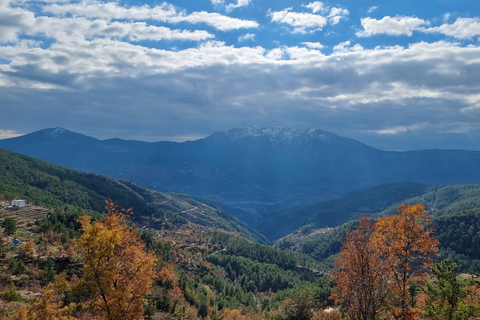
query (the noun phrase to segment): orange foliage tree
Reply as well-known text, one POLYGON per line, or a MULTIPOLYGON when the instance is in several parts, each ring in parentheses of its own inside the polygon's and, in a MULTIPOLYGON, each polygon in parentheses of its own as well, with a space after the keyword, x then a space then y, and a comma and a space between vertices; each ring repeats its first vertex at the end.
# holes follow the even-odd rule
POLYGON ((349 319, 356 320, 365 320, 376 319, 382 310, 382 308, 389 293, 389 266, 387 262, 375 246, 371 239, 375 229, 372 219, 364 217, 360 219, 360 223, 356 229, 348 232, 346 237, 343 241, 340 256, 335 259, 335 265, 339 270, 332 273, 331 279, 336 282, 337 286, 332 292, 332 297, 336 303, 342 306, 343 311, 348 315, 349 319))
POLYGON ((431 238, 433 230, 425 228, 429 223, 429 216, 422 205, 415 204, 410 206, 400 205, 398 208, 398 214, 387 217, 383 217, 379 219, 375 226, 375 231, 373 235, 373 242, 375 247, 384 258, 389 265, 391 279, 394 290, 392 292, 391 307, 394 318, 406 320, 415 319, 419 311, 415 306, 415 302, 414 285, 423 283, 428 271, 427 269, 433 265, 432 260, 438 250, 438 240, 431 238))
POLYGON ((157 275, 156 268, 157 258, 145 250, 145 246, 140 237, 136 234, 135 230, 127 225, 127 218, 130 210, 118 210, 118 206, 107 200, 106 205, 105 219, 101 221, 91 221, 91 217, 84 215, 79 218, 83 235, 75 242, 84 263, 83 270, 85 275, 75 285, 76 290, 87 290, 90 294, 90 299, 83 305, 92 310, 94 314, 106 319, 143 319, 143 306, 146 301, 146 295, 150 293, 154 279, 157 275))

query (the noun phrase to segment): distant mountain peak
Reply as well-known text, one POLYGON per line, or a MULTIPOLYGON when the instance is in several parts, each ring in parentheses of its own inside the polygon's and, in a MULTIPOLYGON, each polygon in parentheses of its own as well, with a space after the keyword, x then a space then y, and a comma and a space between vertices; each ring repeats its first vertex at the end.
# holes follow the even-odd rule
POLYGON ((36 143, 42 142, 49 143, 56 143, 61 141, 65 143, 66 142, 68 143, 72 141, 93 141, 98 140, 80 133, 73 132, 64 128, 60 127, 55 127, 53 128, 48 128, 22 136, 25 141, 30 141, 36 143))
POLYGON ((243 141, 262 141, 276 145, 278 144, 305 143, 311 141, 316 141, 327 142, 338 141, 342 139, 346 139, 330 132, 312 128, 304 129, 295 129, 276 126, 271 127, 267 127, 249 126, 251 127, 236 128, 221 132, 216 132, 205 139, 212 141, 229 143, 243 141))
POLYGON ((61 127, 57 127, 53 128, 45 129, 44 134, 49 137, 51 138, 55 138, 66 133, 70 133, 70 131, 65 129, 61 127))

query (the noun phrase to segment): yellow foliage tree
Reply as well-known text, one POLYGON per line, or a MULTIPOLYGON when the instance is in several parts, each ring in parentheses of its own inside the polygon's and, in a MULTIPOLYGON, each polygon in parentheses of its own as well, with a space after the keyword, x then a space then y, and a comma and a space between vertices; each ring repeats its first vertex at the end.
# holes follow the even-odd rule
POLYGON ((143 306, 146 301, 146 295, 150 293, 154 279, 157 275, 156 268, 157 260, 153 254, 145 251, 145 246, 140 237, 136 234, 135 230, 127 225, 127 218, 130 210, 119 210, 117 206, 110 201, 106 201, 106 209, 104 221, 91 221, 91 217, 84 215, 78 219, 81 225, 82 237, 75 241, 84 263, 84 275, 75 286, 76 290, 87 290, 90 294, 90 298, 83 306, 92 310, 94 314, 106 319, 116 320, 125 319, 133 320, 138 319, 143 319, 143 306))
POLYGON ((56 297, 56 293, 54 287, 51 282, 45 289, 43 294, 40 299, 31 303, 25 307, 20 308, 15 314, 12 319, 15 320, 75 320, 76 318, 71 315, 74 304, 67 306, 62 307, 59 303, 55 301, 56 297))
POLYGON ((221 320, 247 320, 248 318, 244 315, 241 314, 240 310, 236 309, 229 310, 228 308, 224 310, 221 320))
POLYGON ((33 257, 35 254, 36 253, 35 248, 35 244, 33 240, 28 240, 30 241, 25 242, 23 246, 24 251, 27 256, 29 257, 33 257))

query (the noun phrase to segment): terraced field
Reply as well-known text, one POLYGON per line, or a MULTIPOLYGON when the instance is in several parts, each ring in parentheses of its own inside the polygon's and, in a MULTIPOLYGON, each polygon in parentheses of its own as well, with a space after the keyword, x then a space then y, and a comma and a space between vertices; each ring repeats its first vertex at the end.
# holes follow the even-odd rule
POLYGON ((35 222, 41 219, 54 210, 45 207, 35 206, 27 206, 22 208, 14 209, 9 208, 11 203, 4 201, 0 203, 0 220, 7 218, 12 218, 16 220, 17 226, 23 230, 30 230, 34 228, 35 222))

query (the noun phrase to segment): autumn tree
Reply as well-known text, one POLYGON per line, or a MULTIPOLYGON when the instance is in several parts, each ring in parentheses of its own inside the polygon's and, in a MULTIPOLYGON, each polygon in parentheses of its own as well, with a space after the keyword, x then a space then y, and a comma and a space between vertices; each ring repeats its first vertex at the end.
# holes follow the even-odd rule
POLYGON ((78 220, 81 225, 82 235, 79 239, 75 241, 84 263, 83 270, 85 275, 74 285, 76 291, 89 291, 90 297, 83 307, 89 307, 95 315, 99 315, 104 319, 118 320, 123 319, 143 319, 143 306, 146 301, 146 295, 150 293, 153 281, 156 276, 156 258, 145 250, 145 245, 134 229, 127 225, 127 220, 130 210, 118 210, 118 206, 107 200, 104 220, 94 221, 87 215, 82 215, 78 220))
POLYGON ((389 276, 391 277, 394 290, 392 292, 391 306, 393 315, 396 319, 401 319, 406 320, 415 319, 418 310, 415 306, 415 299, 413 285, 423 283, 427 273, 427 269, 433 265, 432 260, 438 250, 438 241, 431 237, 433 230, 425 228, 429 223, 429 216, 422 205, 418 204, 408 206, 402 205, 398 206, 398 214, 387 217, 381 217, 376 224, 372 239, 375 247, 389 264, 389 276))
POLYGON ((335 265, 339 270, 332 273, 331 279, 336 282, 337 286, 332 292, 332 297, 337 304, 341 305, 343 310, 351 320, 369 320, 376 319, 381 312, 389 292, 389 266, 383 255, 378 251, 372 240, 372 235, 375 229, 372 218, 363 217, 355 230, 348 232, 346 238, 343 239, 340 256, 335 259, 335 265))
POLYGON ((34 256, 36 252, 35 249, 35 244, 33 240, 28 240, 30 241, 25 242, 23 246, 24 251, 27 256, 31 258, 32 257, 34 256))
POLYGON ((57 293, 52 282, 45 289, 43 295, 37 300, 18 310, 13 317, 13 320, 75 320, 76 318, 72 316, 72 311, 75 306, 74 304, 64 306, 60 303, 56 301, 57 297, 57 293))

